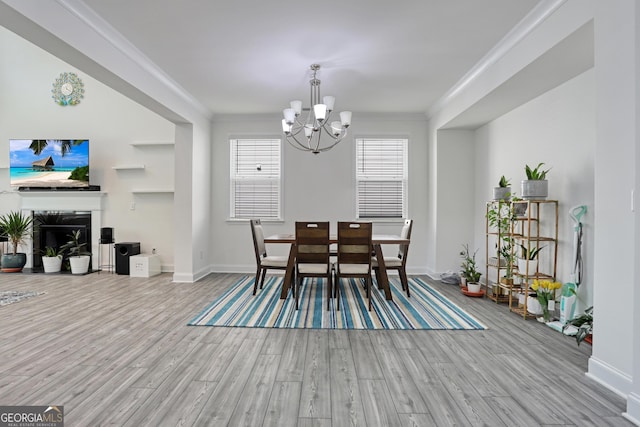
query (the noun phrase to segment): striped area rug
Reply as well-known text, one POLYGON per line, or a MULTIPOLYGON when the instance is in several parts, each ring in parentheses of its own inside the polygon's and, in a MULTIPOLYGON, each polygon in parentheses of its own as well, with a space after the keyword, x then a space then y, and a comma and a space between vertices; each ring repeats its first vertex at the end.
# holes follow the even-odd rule
POLYGON ((326 310, 326 290, 323 279, 306 279, 301 289, 300 305, 299 310, 295 310, 295 300, 290 296, 284 300, 279 299, 283 276, 275 276, 266 280, 263 290, 258 290, 257 296, 252 295, 254 278, 248 276, 242 278, 222 295, 210 304, 188 324, 194 326, 223 326, 277 328, 355 329, 452 329, 463 330, 486 329, 484 325, 445 297, 419 278, 409 278, 411 297, 407 298, 397 279, 390 279, 393 301, 386 301, 382 292, 373 289, 372 311, 368 311, 368 302, 361 280, 342 280, 340 310, 336 310, 334 300, 331 301, 331 310, 326 310))

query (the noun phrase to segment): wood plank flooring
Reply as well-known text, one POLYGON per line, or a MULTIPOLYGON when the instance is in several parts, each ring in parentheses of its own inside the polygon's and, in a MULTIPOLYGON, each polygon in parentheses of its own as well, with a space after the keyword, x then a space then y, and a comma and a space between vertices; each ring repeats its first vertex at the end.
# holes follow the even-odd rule
POLYGON ((486 331, 359 331, 191 327, 186 324, 227 287, 242 276, 235 274, 213 274, 194 284, 172 283, 170 273, 147 279, 99 273, 83 276, 31 274, 0 274, 0 290, 41 291, 46 294, 0 308, 0 405, 64 405, 66 426, 450 426, 539 426, 543 425, 612 426, 632 425, 622 417, 626 401, 584 377, 591 349, 532 320, 527 321, 490 301, 464 297, 456 287, 426 280, 489 327, 486 331))

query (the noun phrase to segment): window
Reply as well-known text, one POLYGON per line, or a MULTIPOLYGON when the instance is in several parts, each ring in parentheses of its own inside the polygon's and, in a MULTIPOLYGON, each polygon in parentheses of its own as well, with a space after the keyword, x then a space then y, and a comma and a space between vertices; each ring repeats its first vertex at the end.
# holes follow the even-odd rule
POLYGON ((252 218, 267 219, 280 219, 281 207, 281 139, 231 139, 231 190, 230 217, 246 219, 252 218))
POLYGON ((385 139, 363 138, 356 140, 356 198, 357 202, 356 211, 357 218, 405 218, 407 211, 407 153, 408 139, 385 139))

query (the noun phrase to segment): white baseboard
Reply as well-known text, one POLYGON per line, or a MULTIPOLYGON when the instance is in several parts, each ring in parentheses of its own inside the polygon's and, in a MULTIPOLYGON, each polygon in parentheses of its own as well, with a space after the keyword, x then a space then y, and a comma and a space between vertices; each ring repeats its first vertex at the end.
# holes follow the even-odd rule
POLYGON ((640 395, 634 393, 630 393, 627 398, 627 411, 623 413, 623 417, 627 419, 636 425, 640 426, 640 395))
POLYGON ((624 398, 627 398, 631 391, 632 383, 631 377, 608 364, 591 356, 588 362, 588 371, 585 375, 591 379, 624 398))

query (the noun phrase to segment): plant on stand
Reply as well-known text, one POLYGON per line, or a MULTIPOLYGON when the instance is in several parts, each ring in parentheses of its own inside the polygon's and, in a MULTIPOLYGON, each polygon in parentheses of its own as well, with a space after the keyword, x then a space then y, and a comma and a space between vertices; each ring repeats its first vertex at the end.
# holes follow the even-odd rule
POLYGON ((548 192, 548 181, 546 180, 546 176, 550 169, 544 170, 541 167, 545 164, 541 162, 535 168, 531 168, 529 165, 525 165, 525 172, 527 179, 522 181, 521 182, 521 194, 524 199, 546 199, 548 192))
POLYGON ((507 285, 513 284, 513 267, 515 256, 513 249, 514 240, 511 235, 513 223, 517 218, 512 204, 508 202, 499 201, 493 203, 487 212, 486 216, 490 227, 496 230, 498 235, 498 252, 500 259, 498 266, 502 266, 501 260, 505 260, 505 275, 500 279, 507 285))
POLYGON ((493 194, 493 200, 508 200, 511 196, 511 191, 510 182, 503 174, 498 182, 498 187, 494 187, 493 194))
POLYGON ((536 292, 536 296, 541 308, 545 324, 551 320, 551 315, 550 310, 554 310, 555 306, 555 296, 556 290, 562 288, 562 283, 549 280, 541 280, 535 279, 530 287, 536 292))
POLYGON ((462 276, 466 279, 467 285, 467 290, 471 293, 476 293, 480 292, 480 285, 479 281, 481 276, 481 274, 477 269, 475 257, 477 252, 477 249, 472 255, 469 250, 468 244, 463 245, 464 250, 459 253, 462 259, 461 268, 462 268, 461 272, 462 276))
POLYGON ((524 274, 532 275, 536 273, 538 265, 538 255, 540 251, 544 248, 544 246, 539 248, 535 247, 530 247, 526 245, 520 244, 521 252, 521 257, 518 258, 518 269, 521 275, 526 275, 524 274))
POLYGON ((3 272, 17 272, 22 271, 27 260, 26 253, 22 253, 18 252, 18 246, 26 241, 31 235, 31 228, 32 220, 30 216, 26 216, 18 211, 14 211, 0 217, 0 228, 3 236, 7 237, 13 248, 12 253, 3 254, 0 262, 1 268, 3 272))

